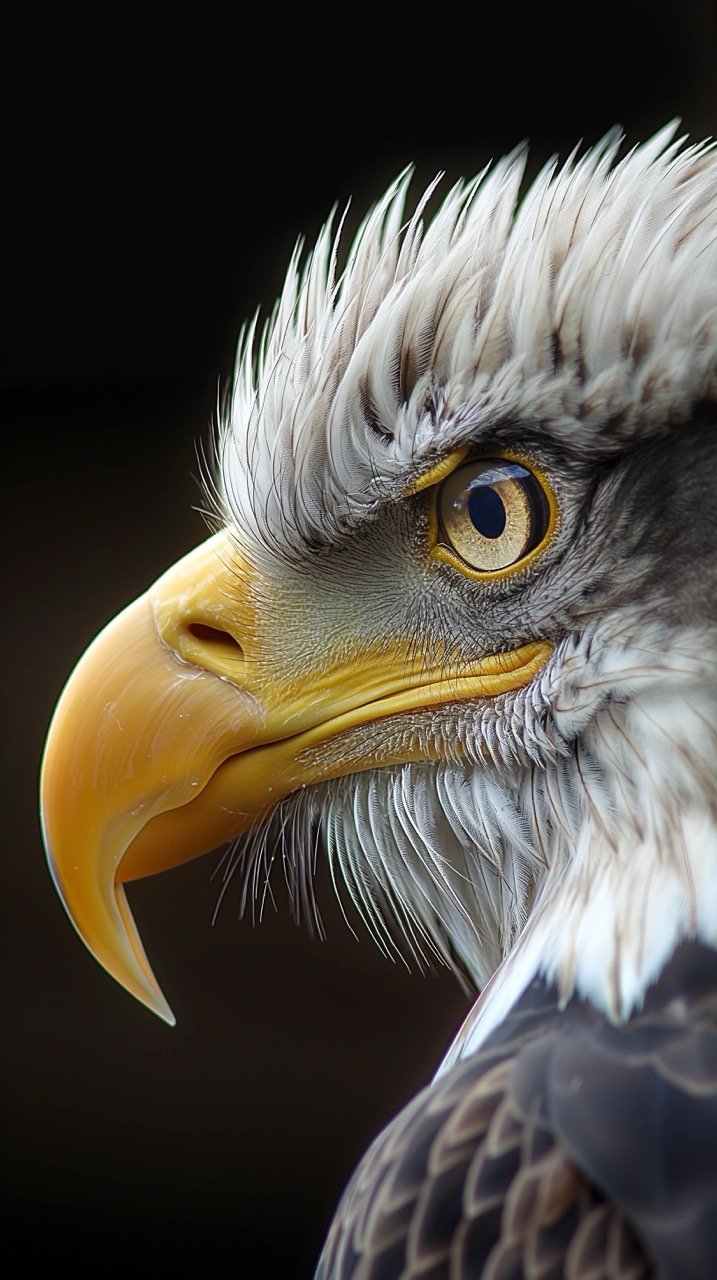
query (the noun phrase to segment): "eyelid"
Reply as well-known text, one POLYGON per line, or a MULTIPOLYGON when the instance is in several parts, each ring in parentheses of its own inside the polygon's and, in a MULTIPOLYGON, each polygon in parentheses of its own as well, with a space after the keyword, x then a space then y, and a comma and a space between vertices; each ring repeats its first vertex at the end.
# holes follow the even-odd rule
POLYGON ((463 446, 442 457, 427 471, 409 483, 402 494, 404 498, 413 496, 419 492, 439 485, 463 464, 469 452, 469 446, 463 446))
POLYGON ((466 577, 483 582, 503 579, 524 571, 542 554, 552 542, 560 527, 560 512, 553 487, 542 469, 531 459, 517 453, 492 451, 487 453, 470 457, 467 462, 462 461, 451 474, 472 464, 479 465, 482 460, 494 460, 498 463, 514 463, 530 473, 540 486, 548 507, 548 520, 544 534, 536 546, 512 564, 496 570, 477 569, 469 564, 452 548, 442 541, 439 518, 439 503, 447 477, 428 491, 428 558, 446 564, 459 571, 466 577))

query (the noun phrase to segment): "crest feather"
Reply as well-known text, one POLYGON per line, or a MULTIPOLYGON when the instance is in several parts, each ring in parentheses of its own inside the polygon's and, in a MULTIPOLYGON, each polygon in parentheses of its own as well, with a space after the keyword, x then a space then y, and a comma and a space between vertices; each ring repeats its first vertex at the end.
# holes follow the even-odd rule
POLYGON ((332 214, 302 268, 300 243, 292 256, 281 297, 261 334, 255 318, 241 336, 230 406, 220 437, 221 490, 227 518, 251 543, 287 554, 336 539, 406 487, 438 454, 524 418, 580 451, 598 455, 685 418, 697 401, 717 393, 717 156, 711 143, 685 146, 673 123, 617 161, 620 138, 615 131, 581 157, 546 164, 519 202, 526 152, 518 150, 469 181, 453 185, 430 222, 424 218, 439 177, 423 192, 411 217, 404 216, 412 170, 402 172, 366 217, 339 270, 342 219, 335 234, 332 214))

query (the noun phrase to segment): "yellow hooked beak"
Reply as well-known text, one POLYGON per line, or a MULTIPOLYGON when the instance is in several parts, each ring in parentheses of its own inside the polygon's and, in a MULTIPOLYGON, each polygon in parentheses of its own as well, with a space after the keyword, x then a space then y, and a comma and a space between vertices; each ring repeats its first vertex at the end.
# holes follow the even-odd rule
POLYGON ((240 559, 226 534, 218 534, 181 560, 107 626, 84 654, 61 696, 50 727, 41 770, 41 816, 48 861, 58 892, 76 929, 94 956, 124 987, 170 1024, 174 1019, 149 966, 125 896, 124 883, 194 858, 249 830, 282 799, 299 788, 340 774, 426 756, 426 747, 404 747, 399 757, 355 747, 317 763, 316 747, 368 722, 465 698, 488 697, 526 685, 546 661, 551 646, 538 642, 461 667, 421 661, 409 636, 333 656, 307 667, 298 654, 294 670, 278 669, 272 658, 270 606, 252 568, 240 559))

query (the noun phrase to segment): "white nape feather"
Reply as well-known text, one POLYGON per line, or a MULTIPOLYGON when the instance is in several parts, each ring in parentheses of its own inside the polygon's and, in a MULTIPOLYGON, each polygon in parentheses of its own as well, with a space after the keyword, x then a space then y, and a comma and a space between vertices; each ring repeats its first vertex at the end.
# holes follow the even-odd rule
POLYGON ((426 191, 410 219, 402 221, 411 173, 402 174, 364 221, 340 272, 338 239, 328 222, 303 270, 296 250, 276 309, 260 338, 254 321, 240 341, 233 391, 220 439, 221 486, 226 518, 259 551, 300 555, 305 543, 335 539, 404 487, 407 479, 436 455, 500 419, 538 418, 545 431, 580 439, 587 454, 616 447, 621 435, 635 437, 681 419, 716 383, 717 304, 715 298, 717 155, 708 143, 684 148, 672 124, 616 162, 620 139, 614 133, 579 159, 546 165, 518 204, 526 157, 516 152, 469 182, 455 184, 428 225, 423 217, 435 183, 426 191), (601 433, 607 411, 613 427, 608 437, 601 433))

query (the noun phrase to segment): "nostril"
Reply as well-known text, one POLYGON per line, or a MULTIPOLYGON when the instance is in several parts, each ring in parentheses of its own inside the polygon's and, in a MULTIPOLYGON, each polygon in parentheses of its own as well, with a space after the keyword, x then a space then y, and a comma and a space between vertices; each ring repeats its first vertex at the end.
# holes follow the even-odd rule
POLYGON ((244 657, 242 646, 230 633, 201 622, 193 622, 186 627, 190 636, 201 645, 204 650, 209 650, 217 658, 235 661, 244 657))

